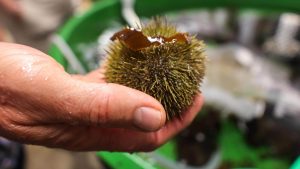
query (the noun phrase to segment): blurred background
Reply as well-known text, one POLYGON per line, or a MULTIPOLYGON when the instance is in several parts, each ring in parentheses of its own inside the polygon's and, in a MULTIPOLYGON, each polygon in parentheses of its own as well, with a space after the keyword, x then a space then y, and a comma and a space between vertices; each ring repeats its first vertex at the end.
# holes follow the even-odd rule
MULTIPOLYGON (((78 0, 9 0, 18 3, 20 12, 10 12, 0 9, 0 41, 14 42, 28 45, 47 52, 60 63, 71 73, 85 73, 98 67, 101 62, 105 57, 105 51, 112 35, 126 25, 134 25, 139 18, 142 23, 146 23, 152 16, 165 16, 167 20, 176 25, 180 31, 187 32, 203 40, 207 44, 206 53, 209 60, 205 79, 202 85, 201 90, 205 98, 205 105, 192 125, 178 135, 156 151, 149 153, 139 153, 135 154, 102 152, 78 153, 32 146, 26 146, 20 149, 20 145, 3 140, 3 156, 19 157, 17 161, 24 161, 25 169, 33 169, 44 168, 49 169, 70 168, 100 169, 104 168, 121 169, 143 168, 158 169, 186 168, 215 169, 251 168, 256 169, 300 169, 300 125, 300 1, 288 0, 284 1, 276 0, 255 0, 249 1, 229 0, 225 1, 219 0, 190 0, 186 1, 176 0, 78 0), (14 150, 6 148, 14 146, 14 150)), ((16 163, 2 161, 3 169, 17 168, 16 163)))

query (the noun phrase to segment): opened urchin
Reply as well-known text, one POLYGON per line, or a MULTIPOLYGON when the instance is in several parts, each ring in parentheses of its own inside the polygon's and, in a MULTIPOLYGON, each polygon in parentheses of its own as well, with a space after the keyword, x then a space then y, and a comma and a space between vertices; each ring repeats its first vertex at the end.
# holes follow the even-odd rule
POLYGON ((115 33, 111 39, 113 42, 108 50, 107 69, 105 75, 107 82, 121 84, 144 92, 156 98, 164 107, 167 113, 167 119, 169 120, 175 117, 180 117, 181 113, 191 105, 195 95, 199 90, 200 85, 205 74, 205 67, 206 57, 204 53, 204 43, 187 33, 181 33, 177 31, 176 27, 166 22, 166 20, 155 18, 140 29, 129 28, 125 28, 119 32, 115 33))

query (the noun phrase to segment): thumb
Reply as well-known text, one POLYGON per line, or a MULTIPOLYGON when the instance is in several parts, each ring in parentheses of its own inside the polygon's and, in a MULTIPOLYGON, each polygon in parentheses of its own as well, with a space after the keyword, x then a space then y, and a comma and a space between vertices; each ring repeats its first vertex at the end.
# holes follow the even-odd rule
POLYGON ((148 131, 156 131, 164 125, 166 120, 166 114, 161 104, 152 97, 140 91, 116 84, 106 83, 89 83, 76 80, 76 82, 73 82, 69 89, 66 89, 69 91, 66 100, 68 100, 70 106, 66 106, 68 110, 65 112, 73 112, 69 115, 71 120, 74 120, 79 123, 90 125, 98 125, 108 127, 116 127, 137 128, 148 131))

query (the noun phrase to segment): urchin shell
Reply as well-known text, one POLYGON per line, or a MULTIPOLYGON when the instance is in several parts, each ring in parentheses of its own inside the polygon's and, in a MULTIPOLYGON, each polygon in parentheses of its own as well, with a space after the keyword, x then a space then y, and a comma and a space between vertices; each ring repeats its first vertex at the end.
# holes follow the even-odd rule
MULTIPOLYGON (((120 39, 113 41, 108 52, 107 69, 105 75, 108 82, 124 85, 144 92, 156 98, 164 107, 167 113, 167 119, 169 120, 175 117, 180 117, 181 113, 191 105, 193 101, 193 98, 199 90, 200 85, 205 74, 205 65, 206 57, 204 53, 204 43, 193 36, 187 36, 187 42, 172 41, 158 45, 152 45, 138 50, 134 50, 130 48, 120 39)), ((154 19, 148 24, 142 27, 141 31, 145 36, 153 38, 162 37, 171 37, 179 33, 175 27, 160 19, 154 19)))

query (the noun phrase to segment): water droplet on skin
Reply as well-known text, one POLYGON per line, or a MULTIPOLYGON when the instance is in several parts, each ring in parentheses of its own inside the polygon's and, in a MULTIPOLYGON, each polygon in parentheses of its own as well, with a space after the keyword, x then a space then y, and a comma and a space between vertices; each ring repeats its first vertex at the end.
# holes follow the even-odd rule
POLYGON ((38 76, 39 71, 36 70, 34 66, 37 66, 35 65, 39 64, 39 59, 33 58, 25 58, 27 59, 23 61, 23 64, 21 68, 20 69, 20 70, 23 74, 25 76, 31 81, 32 80, 37 76, 38 76))
POLYGON ((85 91, 88 93, 90 94, 88 95, 95 95, 96 93, 96 89, 94 88, 90 88, 85 91))
POLYGON ((47 81, 48 79, 48 75, 47 78, 46 76, 44 80, 47 81))
POLYGON ((22 68, 23 72, 30 73, 32 70, 32 63, 29 63, 22 66, 22 68))
POLYGON ((24 55, 28 55, 31 54, 26 51, 20 51, 19 54, 24 55))
POLYGON ((88 92, 93 92, 94 90, 94 88, 90 88, 86 90, 88 90, 88 92))

